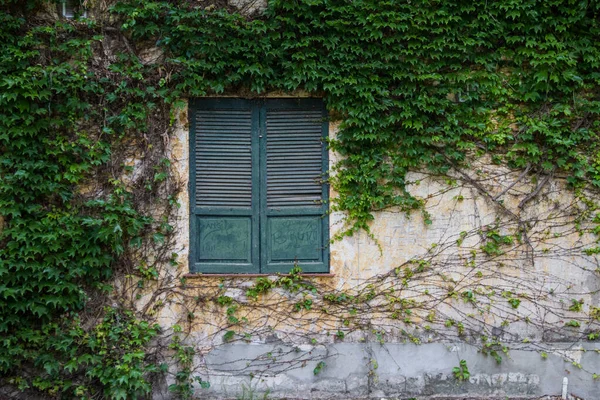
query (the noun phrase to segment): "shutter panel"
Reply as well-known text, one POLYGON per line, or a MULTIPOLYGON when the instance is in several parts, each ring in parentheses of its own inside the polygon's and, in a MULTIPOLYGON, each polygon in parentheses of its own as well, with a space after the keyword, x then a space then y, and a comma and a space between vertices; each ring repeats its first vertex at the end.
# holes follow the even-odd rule
POLYGON ((325 111, 321 102, 313 99, 286 100, 268 100, 261 112, 261 125, 266 136, 262 143, 261 154, 262 170, 264 175, 261 186, 263 191, 261 221, 262 251, 262 273, 288 272, 297 262, 304 272, 328 272, 328 249, 327 186, 325 182, 324 172, 327 168, 327 152, 325 140, 328 131, 325 111))
POLYGON ((252 154, 251 150, 252 132, 251 109, 243 110, 197 110, 196 115, 196 138, 195 142, 196 150, 195 160, 196 172, 196 206, 251 207, 252 203, 252 154))
POLYGON ((257 140, 258 110, 248 101, 227 99, 213 100, 202 100, 193 102, 191 116, 191 130, 193 135, 190 164, 193 169, 190 182, 192 191, 191 254, 193 272, 216 273, 255 273, 259 271, 258 214, 258 191, 253 189, 253 182, 258 182, 258 147, 257 140))
POLYGON ((322 199, 322 164, 323 160, 322 147, 322 120, 323 116, 321 110, 290 110, 269 110, 266 115, 267 135, 267 207, 279 207, 312 206, 319 205, 322 199))

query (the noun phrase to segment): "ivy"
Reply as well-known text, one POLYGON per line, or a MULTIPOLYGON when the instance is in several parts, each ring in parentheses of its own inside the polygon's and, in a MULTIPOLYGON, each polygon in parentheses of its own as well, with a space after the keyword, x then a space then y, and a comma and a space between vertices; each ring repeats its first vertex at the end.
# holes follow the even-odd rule
MULTIPOLYGON (((329 178, 338 195, 330 209, 347 212, 347 226, 341 235, 369 229, 375 211, 394 207, 403 211, 421 210, 427 223, 426 201, 408 193, 408 172, 419 169, 440 175, 469 164, 473 157, 489 155, 493 162, 541 176, 562 175, 576 190, 600 188, 599 114, 600 4, 570 0, 533 1, 392 1, 272 0, 264 14, 248 17, 218 6, 201 7, 184 0, 160 1, 130 0, 113 3, 109 13, 78 22, 39 17, 48 5, 42 0, 0 0, 0 217, 0 374, 23 388, 32 387, 55 395, 124 398, 145 396, 150 390, 147 378, 158 367, 145 348, 159 328, 118 304, 114 309, 99 307, 99 321, 85 314, 94 299, 112 296, 110 281, 120 275, 137 276, 141 286, 159 275, 150 260, 176 264, 176 255, 166 249, 173 231, 167 211, 177 206, 164 144, 181 99, 214 95, 260 96, 272 92, 304 92, 324 99, 339 128, 329 145, 342 156, 329 178), (145 62, 136 50, 155 46, 162 53, 159 62, 145 62), (119 344, 119 356, 97 358, 96 350, 119 344), (130 160, 140 157, 146 174, 134 174, 130 160), (166 217, 155 218, 157 203, 164 204, 166 217), (136 250, 148 256, 140 262, 132 263, 136 250), (35 372, 28 376, 18 376, 26 367, 35 372), (104 48, 110 41, 120 44, 111 49, 104 48)), ((275 280, 262 279, 246 291, 252 300, 276 287, 306 295, 293 310, 314 310, 314 288, 297 274, 275 280)), ((481 252, 499 257, 517 238, 487 230, 481 252)), ((176 341, 173 348, 187 367, 172 390, 183 396, 190 396, 189 348, 176 341)), ((327 294, 330 305, 368 301, 379 295, 372 290, 358 296, 327 294)), ((506 300, 516 310, 522 301, 509 295, 506 300)), ((232 300, 223 295, 217 303, 232 308, 232 300)), ((475 296, 461 290, 463 300, 470 302, 475 296)), ((234 338, 235 331, 228 331, 226 341, 234 338)))
POLYGON ((127 128, 140 125, 127 122, 146 118, 146 114, 136 115, 132 107, 119 107, 114 115, 100 104, 106 100, 110 82, 93 71, 93 51, 103 37, 60 21, 52 25, 36 25, 0 7, 1 41, 0 72, 0 214, 5 220, 0 232, 0 343, 0 375, 19 382, 21 388, 31 387, 61 396, 95 396, 100 392, 109 398, 123 399, 147 394, 151 389, 146 378, 152 369, 146 359, 145 346, 158 331, 128 312, 120 313, 107 309, 103 322, 86 332, 80 317, 92 297, 109 295, 112 289, 107 283, 115 274, 118 259, 126 253, 129 241, 145 231, 153 219, 136 210, 132 194, 121 180, 107 176, 102 170, 113 158, 113 150, 127 128), (104 184, 98 196, 95 188, 85 186, 95 179, 104 184), (22 369, 32 367, 39 371, 31 376, 23 375, 22 369))
POLYGON ((119 4, 113 9, 124 18, 123 27, 134 40, 151 37, 167 53, 166 63, 181 67, 172 75, 173 97, 231 93, 305 90, 324 97, 330 110, 342 121, 331 147, 344 156, 331 179, 339 195, 332 209, 348 211, 350 223, 348 233, 367 228, 374 210, 395 207, 408 211, 425 205, 406 191, 406 173, 412 169, 425 167, 436 173, 444 173, 475 152, 490 152, 513 168, 529 167, 538 172, 566 172, 572 185, 587 182, 600 187, 597 136, 599 104, 596 91, 600 53, 595 37, 599 34, 597 5, 574 2, 454 2, 422 1, 401 3, 382 1, 332 2, 323 0, 298 2, 274 0, 264 15, 250 20, 222 9, 201 9, 182 3, 135 1, 119 4))
POLYGON ((458 367, 453 367, 452 372, 455 378, 460 382, 469 380, 471 374, 468 368, 466 360, 460 360, 459 365, 458 367))

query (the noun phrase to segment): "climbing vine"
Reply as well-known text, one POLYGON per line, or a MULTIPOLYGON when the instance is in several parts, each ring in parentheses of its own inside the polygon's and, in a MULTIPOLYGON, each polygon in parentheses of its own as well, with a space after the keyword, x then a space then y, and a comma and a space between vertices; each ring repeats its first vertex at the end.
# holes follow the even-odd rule
MULTIPOLYGON (((271 334, 274 328, 260 324, 267 312, 291 326, 317 318, 338 342, 367 331, 369 338, 384 343, 387 336, 399 334, 405 340, 421 344, 424 335, 418 331, 435 331, 436 339, 455 337, 477 344, 483 353, 499 361, 509 351, 484 314, 507 329, 514 323, 537 324, 519 311, 540 303, 557 313, 571 313, 559 328, 542 327, 553 334, 597 340, 598 309, 571 294, 555 275, 548 279, 559 289, 550 294, 540 294, 534 271, 526 271, 518 284, 512 275, 497 267, 510 264, 507 255, 525 248, 514 265, 531 261, 534 248, 545 257, 587 256, 591 260, 600 252, 597 245, 575 246, 567 251, 552 245, 553 235, 592 235, 595 239, 600 219, 595 198, 600 185, 600 3, 595 1, 361 1, 271 0, 265 10, 246 10, 244 14, 216 0, 211 5, 187 0, 87 1, 89 18, 66 20, 56 14, 56 2, 0 0, 0 374, 3 385, 65 397, 128 398, 147 396, 157 375, 172 374, 172 393, 192 397, 195 384, 208 388, 209 383, 192 370, 194 349, 185 343, 184 327, 191 328, 211 321, 202 317, 204 309, 221 309, 226 329, 214 327, 225 343, 271 334), (496 208, 500 217, 475 229, 456 232, 450 241, 437 243, 425 254, 349 290, 337 290, 315 281, 306 281, 296 269, 289 277, 259 278, 238 298, 229 292, 235 286, 230 280, 216 284, 197 284, 167 271, 178 271, 180 260, 175 250, 178 195, 184 189, 172 165, 171 142, 184 99, 210 95, 263 96, 271 93, 304 93, 324 98, 332 119, 339 124, 330 148, 340 155, 329 179, 337 195, 329 208, 344 212, 346 224, 336 238, 371 230, 375 210, 421 211, 425 224, 433 224, 435 218, 427 209, 437 194, 417 198, 409 189, 417 183, 410 178, 410 172, 425 171, 434 179, 446 179, 448 191, 467 186, 496 208), (535 231, 536 220, 518 214, 557 182, 571 190, 573 200, 558 207, 562 215, 540 215, 553 226, 546 231, 535 231), (186 320, 168 328, 155 323, 162 307, 177 301, 188 309, 186 320), (476 161, 486 159, 513 179, 502 192, 493 192, 489 176, 476 161), (512 189, 527 187, 515 208, 504 201, 512 189), (462 259, 440 259, 452 247, 462 249, 462 259), (555 311, 548 298, 567 304, 566 310, 555 311), (175 354, 179 370, 167 364, 166 354, 175 354), (366 316, 390 318, 378 325, 366 316), (282 304, 291 305, 283 317, 282 304), (489 282, 502 278, 503 286, 489 282), (190 295, 190 290, 210 294, 190 295)), ((285 368, 301 366, 311 360, 316 375, 326 367, 326 360, 301 354, 288 361, 285 368)), ((468 379, 470 372, 462 362, 454 372, 458 380, 468 379)), ((325 340, 297 328, 313 346, 325 340)), ((467 197, 460 192, 455 198, 459 204, 467 197)))

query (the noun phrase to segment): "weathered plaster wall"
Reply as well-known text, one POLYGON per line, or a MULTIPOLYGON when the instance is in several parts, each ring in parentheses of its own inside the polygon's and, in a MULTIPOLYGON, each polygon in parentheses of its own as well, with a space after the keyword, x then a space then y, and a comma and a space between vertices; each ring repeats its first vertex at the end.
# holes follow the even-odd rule
MULTIPOLYGON (((365 287, 390 271, 404 268, 411 259, 427 259, 431 274, 406 287, 404 295, 416 300, 430 302, 437 322, 470 317, 473 330, 479 324, 487 326, 499 340, 513 343, 512 350, 500 365, 471 346, 478 339, 456 333, 456 326, 439 325, 436 334, 423 327, 429 324, 424 313, 411 315, 408 326, 392 321, 378 310, 354 317, 372 329, 349 331, 343 342, 329 333, 344 328, 338 319, 307 310, 297 319, 281 306, 281 298, 289 299, 294 296, 277 290, 258 299, 259 306, 243 315, 253 334, 245 340, 226 344, 222 338, 228 326, 226 313, 209 304, 190 310, 211 296, 226 295, 239 301, 249 301, 244 291, 253 285, 254 278, 188 276, 189 226, 189 203, 187 191, 180 193, 176 251, 180 266, 162 271, 163 282, 178 288, 175 294, 160 290, 160 304, 154 307, 159 321, 168 333, 174 325, 185 326, 185 342, 196 349, 195 367, 199 375, 211 382, 211 388, 201 391, 203 397, 225 398, 270 392, 272 397, 303 398, 333 398, 438 396, 528 396, 560 393, 563 377, 568 376, 574 393, 589 399, 600 398, 600 386, 591 378, 591 372, 600 370, 594 344, 579 344, 583 329, 570 328, 563 334, 547 327, 568 316, 569 296, 583 300, 585 310, 598 305, 597 257, 583 255, 582 249, 594 239, 575 230, 578 201, 559 179, 547 185, 537 198, 521 208, 519 204, 537 185, 529 179, 512 186, 517 175, 480 159, 467 170, 454 172, 448 177, 432 177, 423 172, 411 174, 410 192, 426 201, 432 224, 427 225, 421 213, 408 214, 394 210, 377 212, 371 226, 374 239, 362 233, 331 243, 331 277, 312 278, 319 284, 332 289, 352 291, 358 287, 365 287), (525 220, 529 235, 503 246, 502 254, 470 260, 489 241, 488 234, 495 229, 503 235, 513 234, 525 220), (507 302, 495 302, 481 290, 482 309, 473 311, 464 296, 470 287, 495 288, 509 300, 515 291, 521 291, 519 312, 507 302), (467 360, 471 374, 467 382, 458 382, 451 372, 461 359, 467 360), (538 342, 559 350, 545 358, 541 357, 538 342), (456 302, 440 301, 449 290, 457 291, 456 302), (326 367, 317 375, 313 371, 320 361, 326 361, 326 367), (385 340, 378 340, 378 325, 385 333, 385 340), (469 175, 470 183, 457 183, 457 178, 464 178, 469 175), (495 307, 493 313, 483 313, 485 307, 495 307), (500 204, 493 201, 498 194, 502 194, 500 204)), ((186 186, 189 174, 187 110, 181 110, 175 136, 171 143, 173 164, 176 174, 186 186)), ((332 236, 343 228, 344 213, 332 213, 330 219, 332 236)), ((140 307, 157 298, 156 290, 141 298, 140 307)), ((331 122, 330 135, 335 135, 336 125, 331 122)), ((336 160, 336 154, 331 154, 332 165, 336 160)))
MULTIPOLYGON (((312 399, 385 398, 434 397, 439 398, 513 398, 536 398, 544 394, 560 394, 564 376, 568 376, 571 393, 586 399, 598 399, 598 392, 596 386, 590 384, 588 375, 579 371, 566 374, 561 357, 551 356, 542 363, 537 354, 526 351, 515 351, 509 360, 499 366, 493 359, 482 357, 474 348, 460 344, 429 344, 425 345, 399 344, 374 345, 355 343, 343 343, 313 349, 315 353, 327 358, 327 367, 318 377, 311 372, 317 362, 313 362, 308 367, 281 371, 254 380, 248 376, 257 368, 246 366, 244 360, 268 353, 277 354, 286 353, 291 349, 276 345, 233 345, 218 349, 207 356, 207 360, 216 373, 226 374, 234 368, 237 372, 228 376, 217 376, 212 381, 214 389, 205 395, 209 399, 238 398, 245 388, 259 394, 269 393, 270 398, 312 399), (472 377, 467 381, 458 383, 450 371, 464 358, 472 371, 472 377), (378 368, 374 371, 372 367, 376 361, 378 368)), ((585 353, 581 356, 592 359, 593 355, 585 353)))

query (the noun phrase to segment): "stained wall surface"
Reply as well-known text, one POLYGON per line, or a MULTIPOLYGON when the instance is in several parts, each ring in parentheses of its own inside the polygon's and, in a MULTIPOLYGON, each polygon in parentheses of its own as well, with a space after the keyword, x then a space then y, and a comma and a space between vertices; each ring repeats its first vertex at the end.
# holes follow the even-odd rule
MULTIPOLYGON (((185 342, 195 349, 194 367, 197 374, 211 383, 210 389, 197 389, 200 397, 231 398, 269 393, 271 398, 367 398, 433 396, 536 396, 561 393, 564 377, 569 378, 569 391, 587 399, 600 398, 600 388, 591 375, 600 369, 595 343, 585 339, 596 327, 592 309, 598 305, 597 257, 583 252, 596 239, 584 230, 587 221, 578 221, 583 205, 559 178, 549 182, 533 198, 523 202, 540 184, 533 179, 519 179, 519 173, 506 170, 480 158, 462 171, 452 171, 445 177, 431 176, 425 171, 411 172, 409 192, 426 202, 425 212, 408 213, 392 209, 374 213, 370 235, 363 231, 330 243, 330 276, 305 278, 331 293, 375 293, 343 318, 315 305, 294 315, 288 305, 310 298, 311 294, 288 293, 279 288, 251 300, 246 291, 255 284, 257 277, 188 275, 189 229, 189 202, 187 190, 180 193, 176 249, 180 266, 163 272, 170 282, 186 281, 176 297, 165 297, 156 311, 161 325, 168 331, 174 324, 186 327, 185 342), (212 296, 225 296, 242 305, 235 317, 249 322, 232 324, 225 311, 207 300, 212 296), (486 339, 495 343, 487 347, 502 355, 501 363, 480 351, 486 339), (459 378, 453 370, 461 360, 466 360, 470 375, 459 378), (571 317, 578 321, 583 312, 589 323, 568 325, 571 317), (413 312, 395 316, 390 310, 411 308, 413 312), (192 299, 203 306, 194 308, 192 322, 189 316, 192 299), (235 341, 223 339, 228 330, 235 331, 235 341), (403 291, 390 306, 390 298, 403 291)), ((189 175, 189 130, 185 108, 180 113, 175 137, 171 142, 174 171, 186 188, 189 175)), ((333 212, 330 216, 331 237, 344 230, 345 213, 333 212)), ((330 137, 336 136, 337 124, 330 122, 330 137)), ((339 156, 331 151, 330 162, 333 167, 339 156)), ((141 307, 151 294, 139 300, 141 307)))

